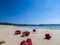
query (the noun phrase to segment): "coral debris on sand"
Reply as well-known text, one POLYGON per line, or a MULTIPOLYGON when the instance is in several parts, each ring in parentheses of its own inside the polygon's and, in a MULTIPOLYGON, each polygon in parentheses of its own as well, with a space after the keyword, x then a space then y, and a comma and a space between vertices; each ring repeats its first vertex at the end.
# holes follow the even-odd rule
POLYGON ((51 39, 51 35, 47 33, 46 35, 45 33, 45 39, 46 39, 50 40, 51 39))
POLYGON ((32 41, 31 38, 27 38, 25 42, 25 40, 21 41, 20 45, 32 45, 32 41))
POLYGON ((21 34, 21 31, 20 30, 16 30, 15 32, 16 36, 17 34, 21 34))

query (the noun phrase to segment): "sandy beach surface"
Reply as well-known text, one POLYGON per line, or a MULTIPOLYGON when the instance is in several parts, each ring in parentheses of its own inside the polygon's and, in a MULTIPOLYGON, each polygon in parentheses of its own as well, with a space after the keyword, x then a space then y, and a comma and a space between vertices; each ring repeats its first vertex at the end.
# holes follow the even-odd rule
POLYGON ((34 33, 32 32, 33 28, 23 27, 16 26, 4 25, 0 25, 0 41, 4 41, 3 40, 6 42, 1 45, 20 45, 20 43, 22 40, 26 40, 27 38, 31 38, 32 40, 33 45, 60 45, 60 30, 51 30, 47 28, 47 29, 40 28, 42 29, 37 28, 36 31, 37 29, 36 33, 34 33), (26 37, 21 37, 21 35, 14 35, 15 31, 16 30, 21 30, 21 32, 26 31, 30 31, 30 36, 26 37), (49 40, 44 39, 44 35, 47 33, 51 34, 52 38, 49 40))

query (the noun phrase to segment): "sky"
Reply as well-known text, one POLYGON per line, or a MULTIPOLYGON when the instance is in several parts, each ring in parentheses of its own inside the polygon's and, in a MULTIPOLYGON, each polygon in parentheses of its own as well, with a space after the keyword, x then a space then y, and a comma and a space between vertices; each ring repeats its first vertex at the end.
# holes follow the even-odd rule
POLYGON ((7 22, 11 23, 24 24, 60 24, 60 0, 0 0, 0 22, 7 22))

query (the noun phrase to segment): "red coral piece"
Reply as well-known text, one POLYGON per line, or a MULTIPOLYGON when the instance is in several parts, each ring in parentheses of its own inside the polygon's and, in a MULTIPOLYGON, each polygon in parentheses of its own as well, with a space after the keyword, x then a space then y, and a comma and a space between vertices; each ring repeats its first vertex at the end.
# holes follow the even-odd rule
POLYGON ((25 32, 23 32, 21 36, 22 37, 26 36, 25 35, 25 32))
POLYGON ((32 41, 31 38, 27 38, 26 42, 31 42, 32 41))
POLYGON ((16 30, 15 33, 16 34, 21 34, 21 31, 20 30, 16 30))
POLYGON ((33 29, 33 32, 36 32, 36 29, 33 29))
POLYGON ((26 42, 25 40, 21 41, 20 45, 32 45, 32 40, 29 38, 27 38, 26 42))
POLYGON ((45 34, 45 39, 51 40, 49 39, 51 38, 50 34, 45 34))
POLYGON ((28 31, 26 31, 22 33, 22 35, 27 36, 29 36, 30 32, 28 31))
POLYGON ((24 40, 22 41, 21 41, 20 45, 25 45, 26 41, 24 40))
POLYGON ((26 42, 27 42, 28 45, 32 45, 32 41, 31 38, 27 38, 26 42))

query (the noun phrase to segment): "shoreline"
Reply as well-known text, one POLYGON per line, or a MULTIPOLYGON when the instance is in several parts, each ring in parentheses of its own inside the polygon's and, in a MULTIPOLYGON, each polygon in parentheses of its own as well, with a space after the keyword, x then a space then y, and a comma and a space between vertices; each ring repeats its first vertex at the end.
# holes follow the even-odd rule
POLYGON ((60 45, 60 39, 59 41, 60 37, 60 35, 59 37, 60 33, 60 30, 54 30, 56 29, 51 30, 49 29, 45 29, 41 28, 43 29, 38 28, 34 28, 36 29, 36 33, 34 33, 32 32, 33 28, 23 27, 16 26, 4 25, 0 25, 0 38, 1 40, 0 41, 3 40, 6 42, 1 45, 20 45, 20 43, 22 40, 26 40, 27 38, 31 38, 32 40, 33 45, 60 45), (30 36, 26 37, 19 37, 22 35, 14 35, 15 30, 20 30, 22 31, 20 32, 27 31, 31 32, 30 36), (46 34, 47 33, 51 34, 52 37, 51 40, 45 40, 44 38, 44 34, 46 34))

